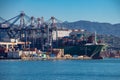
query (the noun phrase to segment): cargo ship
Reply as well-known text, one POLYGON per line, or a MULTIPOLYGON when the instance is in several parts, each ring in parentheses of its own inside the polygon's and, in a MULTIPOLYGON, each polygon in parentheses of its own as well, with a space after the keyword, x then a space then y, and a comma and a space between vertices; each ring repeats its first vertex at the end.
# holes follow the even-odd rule
MULTIPOLYGON (((69 36, 65 37, 62 38, 58 40, 58 48, 60 48, 64 49, 64 54, 69 54, 73 56, 75 55, 80 56, 87 56, 92 58, 93 59, 102 59, 102 57, 100 55, 101 52, 104 48, 105 50, 106 44, 102 43, 102 42, 101 40, 97 40, 96 33, 96 32, 90 35, 91 34, 85 33, 85 31, 82 32, 79 30, 76 31, 72 31, 69 36)), ((56 47, 56 46, 57 45, 53 46, 56 47)))

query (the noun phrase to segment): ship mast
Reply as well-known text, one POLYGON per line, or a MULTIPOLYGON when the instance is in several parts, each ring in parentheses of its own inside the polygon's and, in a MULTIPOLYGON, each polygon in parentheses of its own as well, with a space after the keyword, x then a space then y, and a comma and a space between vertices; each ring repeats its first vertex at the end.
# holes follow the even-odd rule
POLYGON ((95 30, 94 36, 95 36, 94 40, 94 44, 97 44, 97 39, 96 32, 95 30))

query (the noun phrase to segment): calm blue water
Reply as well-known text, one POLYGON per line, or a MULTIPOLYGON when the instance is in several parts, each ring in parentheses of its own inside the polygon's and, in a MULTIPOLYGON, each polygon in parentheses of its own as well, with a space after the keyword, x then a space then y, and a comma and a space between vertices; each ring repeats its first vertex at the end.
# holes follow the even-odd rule
POLYGON ((67 60, 49 61, 30 61, 12 60, 1 60, 0 63, 0 80, 120 80, 120 59, 105 59, 101 60, 67 60))

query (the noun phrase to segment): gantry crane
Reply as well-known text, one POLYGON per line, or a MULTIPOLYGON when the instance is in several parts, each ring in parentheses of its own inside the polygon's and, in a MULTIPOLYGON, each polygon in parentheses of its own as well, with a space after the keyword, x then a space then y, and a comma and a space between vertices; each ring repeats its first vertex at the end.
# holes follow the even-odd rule
MULTIPOLYGON (((45 22, 43 17, 39 18, 36 18, 32 16, 32 17, 27 16, 24 12, 21 12, 20 14, 14 17, 7 20, 5 20, 0 17, 0 20, 2 20, 0 23, 0 30, 5 30, 7 33, 9 37, 9 38, 18 39, 25 42, 25 44, 28 40, 29 41, 32 43, 31 46, 32 47, 34 48, 35 47, 39 48, 44 51, 45 50, 49 49, 47 48, 52 48, 53 38, 53 31, 57 32, 56 33, 56 45, 58 45, 58 35, 57 28, 58 30, 58 25, 60 22, 61 21, 55 18, 56 17, 52 17, 48 20, 46 21, 45 22)), ((24 45, 27 47, 27 44, 24 45)))

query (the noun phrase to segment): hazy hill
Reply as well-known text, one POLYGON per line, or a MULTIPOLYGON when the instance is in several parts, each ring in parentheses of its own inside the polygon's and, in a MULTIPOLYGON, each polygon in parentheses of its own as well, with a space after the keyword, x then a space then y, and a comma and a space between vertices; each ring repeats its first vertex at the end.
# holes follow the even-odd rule
POLYGON ((98 34, 103 34, 112 35, 120 37, 120 24, 116 24, 104 23, 94 22, 86 21, 80 20, 82 21, 70 22, 65 22, 62 24, 64 28, 65 27, 71 29, 84 29, 89 31, 92 32, 96 31, 98 34))

